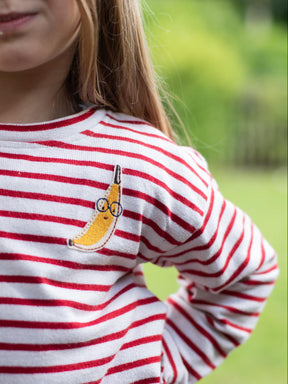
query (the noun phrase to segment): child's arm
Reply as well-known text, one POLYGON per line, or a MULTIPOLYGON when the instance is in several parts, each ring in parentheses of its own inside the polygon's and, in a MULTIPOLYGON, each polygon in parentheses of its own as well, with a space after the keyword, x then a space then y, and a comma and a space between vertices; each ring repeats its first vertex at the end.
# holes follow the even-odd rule
POLYGON ((167 300, 168 314, 163 341, 163 375, 167 382, 184 383, 194 383, 217 367, 232 350, 246 340, 257 323, 258 318, 271 291, 278 274, 275 252, 263 238, 258 229, 244 213, 222 197, 215 182, 204 167, 205 163, 197 159, 199 167, 198 174, 205 172, 208 180, 206 192, 207 196, 206 206, 202 221, 192 236, 182 244, 160 256, 153 261, 159 265, 174 265, 180 273, 180 283, 182 287, 177 294, 173 295, 167 300))

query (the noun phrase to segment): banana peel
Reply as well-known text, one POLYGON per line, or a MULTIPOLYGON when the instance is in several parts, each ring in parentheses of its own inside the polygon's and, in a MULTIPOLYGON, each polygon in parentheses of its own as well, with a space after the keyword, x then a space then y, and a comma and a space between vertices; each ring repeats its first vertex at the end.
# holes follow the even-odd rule
POLYGON ((67 247, 85 252, 94 252, 103 248, 113 235, 119 218, 123 212, 123 208, 121 204, 121 191, 122 193, 121 182, 122 170, 119 164, 114 167, 114 174, 112 182, 107 189, 103 197, 100 198, 96 201, 94 213, 83 229, 77 235, 72 238, 67 240, 67 247))

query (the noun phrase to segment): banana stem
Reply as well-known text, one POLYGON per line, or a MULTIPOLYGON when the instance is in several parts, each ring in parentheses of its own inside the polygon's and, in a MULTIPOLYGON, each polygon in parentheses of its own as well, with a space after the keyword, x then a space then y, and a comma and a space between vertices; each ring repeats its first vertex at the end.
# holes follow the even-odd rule
POLYGON ((121 183, 121 167, 118 165, 115 166, 114 175, 114 184, 120 185, 121 183))

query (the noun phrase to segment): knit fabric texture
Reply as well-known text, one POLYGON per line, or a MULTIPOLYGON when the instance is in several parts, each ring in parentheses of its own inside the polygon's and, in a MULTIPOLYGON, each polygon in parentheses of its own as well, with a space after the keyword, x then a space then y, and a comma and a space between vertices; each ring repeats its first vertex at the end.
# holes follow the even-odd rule
POLYGON ((223 197, 202 156, 192 148, 178 146, 159 131, 143 121, 122 114, 90 108, 75 115, 42 124, 18 125, 0 125, 0 384, 11 384, 101 384, 194 383, 217 367, 232 350, 248 338, 272 289, 278 273, 275 253, 248 216, 223 197), (146 288, 141 264, 151 262, 162 267, 175 266, 179 272, 180 289, 164 303, 146 288))

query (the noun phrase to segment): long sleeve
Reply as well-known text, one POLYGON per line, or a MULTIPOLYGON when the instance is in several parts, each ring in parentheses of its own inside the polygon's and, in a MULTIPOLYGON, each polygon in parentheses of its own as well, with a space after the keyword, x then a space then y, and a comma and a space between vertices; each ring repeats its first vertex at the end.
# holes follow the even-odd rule
POLYGON ((181 290, 167 299, 168 314, 163 337, 163 382, 174 383, 194 383, 208 374, 220 364, 232 350, 248 338, 256 324, 260 314, 271 291, 278 274, 275 252, 266 241, 248 216, 221 195, 215 182, 199 158, 198 171, 205 174, 207 185, 205 190, 206 201, 201 223, 183 243, 151 260, 156 264, 163 266, 173 265, 178 269, 181 290))

